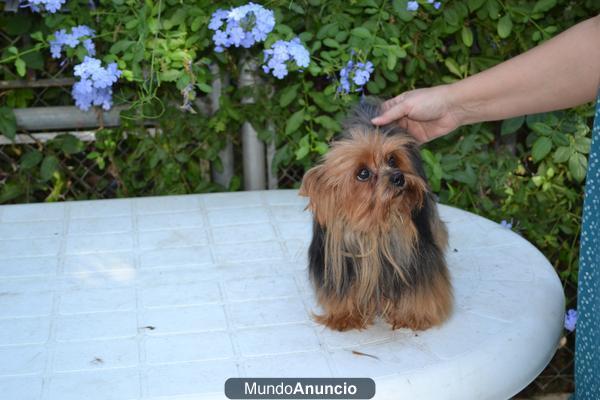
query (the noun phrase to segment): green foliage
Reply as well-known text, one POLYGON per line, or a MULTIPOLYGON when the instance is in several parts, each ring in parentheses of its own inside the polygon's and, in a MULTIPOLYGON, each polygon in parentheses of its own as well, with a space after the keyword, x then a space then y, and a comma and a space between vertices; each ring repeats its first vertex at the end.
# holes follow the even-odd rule
MULTIPOLYGON (((389 98, 411 88, 449 83, 477 73, 530 48, 597 12, 597 1, 539 0, 485 0, 443 1, 440 11, 424 0, 416 12, 406 11, 406 0, 331 0, 272 1, 264 4, 275 11, 277 25, 264 46, 298 35, 311 53, 311 65, 302 72, 293 72, 281 81, 260 72, 261 81, 251 87, 236 87, 242 60, 262 58, 260 45, 248 50, 230 49, 220 54, 213 52, 212 33, 207 27, 212 11, 246 2, 212 2, 205 0, 100 0, 92 10, 87 1, 69 0, 66 6, 71 12, 42 16, 25 11, 0 15, 0 29, 5 37, 15 38, 0 50, 0 74, 6 81, 43 71, 56 75, 62 66, 49 57, 48 43, 54 30, 85 24, 95 29, 98 54, 105 62, 116 61, 123 73, 115 99, 129 108, 121 114, 126 123, 121 129, 100 130, 93 145, 72 137, 60 137, 43 146, 38 144, 25 150, 17 145, 4 147, 17 161, 9 166, 0 161, 3 170, 10 171, 0 190, 0 202, 62 199, 71 192, 80 168, 106 172, 106 179, 85 183, 107 195, 186 193, 221 189, 211 182, 206 163, 211 161, 219 168, 218 154, 228 137, 235 139, 242 120, 252 121, 262 139, 275 141, 274 169, 304 171, 327 151, 329 141, 341 130, 340 121, 359 94, 337 96, 337 75, 355 50, 357 59, 372 61, 376 69, 365 89, 368 94, 389 98), (196 115, 179 111, 182 90, 191 84, 199 98, 212 91, 210 65, 216 65, 232 82, 222 96, 218 113, 204 116, 195 102, 196 115), (148 136, 143 125, 150 120, 163 133, 148 136), (255 103, 242 101, 251 94, 255 103)), ((537 244, 569 280, 576 278, 579 217, 590 141, 590 106, 564 112, 514 118, 507 121, 469 126, 426 146, 422 153, 432 186, 444 202, 475 211, 496 220, 513 220, 514 229, 537 244)), ((30 88, 2 92, 0 104, 0 132, 10 139, 16 134, 12 108, 30 106, 35 98, 30 88)), ((70 96, 49 89, 44 98, 53 105, 72 104, 70 96)), ((76 49, 67 49, 68 69, 85 55, 76 49)), ((83 188, 77 198, 96 196, 83 188)), ((229 189, 236 189, 241 181, 238 175, 229 189)))

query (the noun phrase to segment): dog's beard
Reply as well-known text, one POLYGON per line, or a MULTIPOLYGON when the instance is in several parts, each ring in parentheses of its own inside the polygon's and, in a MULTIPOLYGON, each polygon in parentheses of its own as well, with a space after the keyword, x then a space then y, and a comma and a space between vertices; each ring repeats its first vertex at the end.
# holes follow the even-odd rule
MULTIPOLYGON (((368 231, 357 229, 344 218, 334 218, 325 225, 324 260, 325 277, 324 284, 337 294, 342 295, 350 285, 354 285, 354 295, 358 304, 365 306, 373 298, 390 297, 392 288, 389 284, 396 280, 409 284, 409 272, 406 267, 411 264, 411 260, 414 256, 417 233, 414 225, 410 220, 410 216, 395 212, 387 212, 378 216, 377 220, 383 220, 383 223, 373 224, 368 231)), ((390 208, 394 206, 395 201, 390 201, 386 208, 390 208)))

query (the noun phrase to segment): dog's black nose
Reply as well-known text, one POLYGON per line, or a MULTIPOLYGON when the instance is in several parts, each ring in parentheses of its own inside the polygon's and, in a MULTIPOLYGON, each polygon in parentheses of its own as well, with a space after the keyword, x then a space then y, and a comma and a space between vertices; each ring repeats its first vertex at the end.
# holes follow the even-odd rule
POLYGON ((391 184, 395 186, 400 188, 404 186, 405 184, 405 178, 403 173, 399 172, 395 172, 390 176, 390 180, 391 184))

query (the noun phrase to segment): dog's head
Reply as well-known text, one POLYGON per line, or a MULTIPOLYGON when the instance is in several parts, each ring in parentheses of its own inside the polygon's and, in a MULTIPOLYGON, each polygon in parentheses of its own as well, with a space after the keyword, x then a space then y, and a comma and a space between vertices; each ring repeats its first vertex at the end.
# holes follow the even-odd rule
POLYGON ((429 189, 423 169, 417 143, 412 137, 396 125, 376 126, 369 121, 379 114, 381 101, 367 98, 354 108, 344 125, 344 132, 332 145, 320 164, 309 170, 303 178, 299 194, 309 197, 309 207, 320 225, 329 226, 333 221, 342 222, 351 229, 362 232, 372 232, 386 229, 392 220, 410 218, 412 211, 422 207, 426 193, 429 189))

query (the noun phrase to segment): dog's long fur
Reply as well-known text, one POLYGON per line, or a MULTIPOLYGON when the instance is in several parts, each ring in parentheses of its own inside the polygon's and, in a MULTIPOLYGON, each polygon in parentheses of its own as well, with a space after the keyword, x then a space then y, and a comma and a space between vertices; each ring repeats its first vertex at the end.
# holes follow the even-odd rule
POLYGON ((313 237, 309 250, 309 273, 317 294, 317 298, 325 313, 316 317, 317 321, 333 329, 342 330, 367 327, 377 315, 381 315, 395 328, 404 327, 419 330, 439 324, 447 318, 452 309, 452 292, 444 254, 447 244, 447 231, 439 216, 421 161, 418 146, 412 137, 395 125, 376 127, 369 121, 379 114, 380 101, 368 99, 357 106, 345 124, 342 137, 336 140, 321 164, 309 170, 303 178, 300 194, 309 197, 309 207, 314 217, 313 237), (372 172, 369 181, 358 181, 357 172, 366 167, 372 172), (392 174, 403 174, 403 187, 392 186, 392 174))

